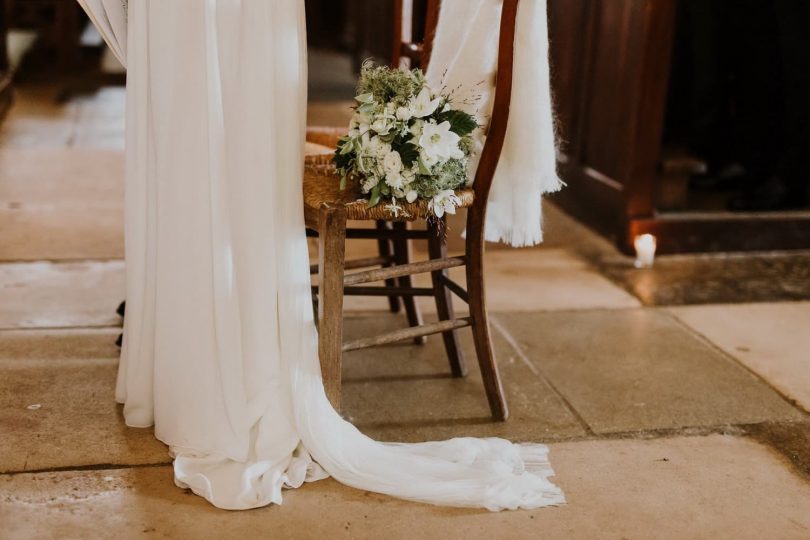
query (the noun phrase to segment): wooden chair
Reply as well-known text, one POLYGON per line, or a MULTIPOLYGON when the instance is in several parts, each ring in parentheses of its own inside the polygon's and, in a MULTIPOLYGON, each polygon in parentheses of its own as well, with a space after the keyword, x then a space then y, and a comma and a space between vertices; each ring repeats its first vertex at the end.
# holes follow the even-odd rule
MULTIPOLYGON (((341 191, 329 165, 330 155, 308 158, 304 182, 305 216, 309 235, 319 237, 319 260, 310 270, 319 275, 319 285, 316 289, 320 361, 327 394, 336 409, 340 406, 342 353, 441 333, 453 375, 464 376, 466 369, 458 337, 458 330, 471 326, 477 356, 493 419, 501 421, 508 417, 508 410, 492 346, 487 314, 483 279, 484 229, 488 195, 504 142, 511 98, 515 28, 518 0, 503 0, 494 106, 474 184, 471 188, 459 190, 457 194, 468 211, 465 254, 457 257, 449 257, 441 226, 428 226, 426 231, 407 228, 407 221, 427 218, 427 203, 423 201, 402 205, 408 217, 394 217, 382 205, 369 209, 365 201, 358 201, 359 191, 356 185, 341 191), (403 299, 411 326, 381 335, 343 343, 343 303, 344 295, 379 296, 403 299), (378 258, 350 261, 345 261, 345 241, 354 238, 378 240, 382 252, 378 258), (418 296, 432 296, 436 303, 438 322, 423 325, 413 299, 418 296), (409 243, 413 240, 427 240, 430 259, 411 263, 409 243), (469 304, 469 317, 457 318, 454 313, 452 299, 453 294, 469 304), (454 267, 466 267, 467 289, 451 279, 447 270, 454 267), (432 287, 420 288, 412 286, 410 276, 420 273, 431 273, 432 287), (347 220, 371 220, 377 222, 376 228, 347 228, 347 220), (370 286, 366 284, 385 280, 385 286, 370 286)), ((426 62, 438 16, 439 0, 429 0, 424 44, 415 44, 403 41, 397 49, 400 55, 426 62)), ((314 129, 308 133, 308 141, 334 146, 340 132, 314 129)))

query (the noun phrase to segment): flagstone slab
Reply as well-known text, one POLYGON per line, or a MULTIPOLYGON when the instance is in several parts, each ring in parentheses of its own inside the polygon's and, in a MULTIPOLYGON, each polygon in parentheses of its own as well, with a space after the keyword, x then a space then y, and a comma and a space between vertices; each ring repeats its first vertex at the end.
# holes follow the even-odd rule
POLYGON ((45 262, 0 264, 0 328, 45 328, 64 327, 117 326, 121 324, 121 318, 114 312, 125 293, 124 261, 108 261, 104 262, 76 262, 54 263, 45 262))
POLYGON ((169 461, 166 447, 155 439, 151 429, 133 429, 125 426, 119 405, 115 403, 114 390, 119 351, 114 343, 118 333, 113 329, 85 330, 78 331, 0 331, 0 466, 0 472, 35 470, 112 464, 119 465, 165 463, 169 461))
POLYGON ((810 411, 810 302, 783 302, 778 303, 698 306, 670 308, 672 313, 690 327, 761 376, 780 391, 800 404, 806 411, 810 411))
MULTIPOLYGON (((0 332, 0 433, 0 472, 88 466, 103 464, 126 465, 167 462, 166 448, 153 437, 152 430, 127 428, 114 398, 118 351, 114 344, 118 329, 53 330, 8 330, 0 332)), ((513 416, 508 423, 492 423, 468 335, 464 340, 465 352, 469 355, 470 377, 461 380, 451 378, 440 339, 432 338, 426 346, 406 345, 347 355, 344 388, 344 414, 366 432, 387 440, 427 440, 472 434, 484 436, 505 436, 517 440, 556 440, 584 436, 584 430, 553 390, 516 358, 506 342, 496 341, 513 416)), ((376 315, 370 319, 348 320, 349 332, 388 329, 406 322, 392 315, 382 319, 376 315)))
POLYGON ((650 440, 590 441, 552 445, 551 457, 559 483, 567 493, 568 505, 534 510, 493 513, 484 510, 444 508, 404 501, 346 487, 330 479, 285 492, 284 504, 246 512, 226 512, 174 486, 171 467, 59 472, 0 476, 0 521, 8 540, 34 538, 210 538, 369 539, 386 538, 511 539, 564 538, 568 539, 629 538, 758 540, 762 538, 805 539, 810 531, 810 484, 793 475, 770 450, 751 441, 724 436, 650 440))
POLYGON ((16 261, 78 259, 111 259, 123 257, 123 218, 124 160, 122 151, 57 148, 47 149, 6 149, 0 150, 0 261, 16 261))
MULTIPOLYGON (((493 311, 528 311, 632 308, 641 306, 638 300, 597 273, 581 259, 567 250, 561 249, 522 250, 505 249, 488 251, 485 261, 485 274, 488 308, 493 311)), ((464 283, 463 269, 451 269, 451 276, 464 283)))
MULTIPOLYGON (((466 378, 452 378, 441 336, 430 336, 425 346, 408 342, 347 353, 344 358, 343 395, 343 415, 365 432, 379 440, 422 441, 469 435, 478 436, 499 436, 522 441, 555 440, 583 436, 586 431, 560 397, 536 371, 498 333, 494 334, 494 345, 510 410, 508 422, 492 422, 469 329, 458 332, 469 371, 466 378)), ((376 314, 368 317, 351 317, 346 320, 346 339, 354 339, 408 326, 404 316, 376 314)))
POLYGON ((68 101, 61 99, 65 88, 64 82, 57 81, 44 83, 32 83, 21 85, 17 90, 15 103, 0 130, 0 144, 7 148, 35 148, 82 147, 124 148, 125 89, 121 86, 106 87, 90 94, 71 95, 68 101))
POLYGON ((603 433, 778 421, 800 420, 804 415, 788 403, 767 384, 685 327, 667 313, 651 309, 600 311, 496 314, 500 328, 509 333, 540 372, 545 375, 595 432, 603 433))

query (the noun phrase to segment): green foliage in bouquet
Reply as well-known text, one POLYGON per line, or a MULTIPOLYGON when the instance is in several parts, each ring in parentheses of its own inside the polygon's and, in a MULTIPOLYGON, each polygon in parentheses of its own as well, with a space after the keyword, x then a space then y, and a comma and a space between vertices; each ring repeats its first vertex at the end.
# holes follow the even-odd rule
POLYGON ((388 208, 396 215, 403 211, 398 203, 402 200, 413 202, 418 199, 428 200, 428 207, 435 216, 440 217, 446 213, 454 213, 459 201, 453 191, 467 183, 469 158, 473 144, 471 134, 479 127, 474 116, 454 107, 450 94, 438 93, 430 89, 421 70, 398 70, 365 63, 362 69, 357 91, 355 111, 349 127, 349 133, 339 141, 333 160, 344 188, 349 178, 357 179, 370 207, 389 201, 388 208))

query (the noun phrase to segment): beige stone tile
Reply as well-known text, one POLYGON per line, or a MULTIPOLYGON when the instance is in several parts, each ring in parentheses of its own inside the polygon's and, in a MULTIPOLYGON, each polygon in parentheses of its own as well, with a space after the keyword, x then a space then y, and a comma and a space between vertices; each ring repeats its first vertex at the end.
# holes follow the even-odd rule
POLYGON ((0 472, 76 467, 103 464, 129 464, 164 463, 168 461, 166 448, 153 437, 152 430, 127 428, 114 398, 114 387, 119 353, 114 343, 119 331, 115 329, 73 331, 0 331, 0 472))
POLYGON ((6 539, 39 538, 204 538, 233 539, 261 537, 299 539, 346 538, 357 539, 398 538, 498 539, 563 538, 567 539, 630 538, 749 540, 768 538, 795 540, 807 538, 810 527, 810 485, 790 473, 769 450, 750 441, 721 436, 643 441, 597 441, 552 445, 552 460, 569 502, 564 506, 527 511, 492 513, 480 510, 444 508, 397 500, 343 486, 330 479, 285 492, 283 505, 244 512, 221 511, 175 487, 170 467, 99 471, 46 473, 0 476, 0 514, 6 539))
POLYGON ((124 250, 122 214, 121 210, 106 208, 90 213, 82 206, 53 208, 30 205, 20 208, 0 208, 0 261, 78 260, 91 259, 114 259, 123 258, 124 250))
MULTIPOLYGON (((470 374, 464 378, 452 378, 441 336, 430 336, 426 345, 418 345, 408 342, 349 353, 344 356, 343 399, 343 413, 363 431, 382 440, 412 441, 440 439, 466 435, 485 436, 501 436, 523 441, 570 438, 585 435, 584 428, 565 404, 539 373, 498 333, 493 334, 495 349, 511 414, 509 421, 504 423, 492 422, 469 329, 458 331, 470 374)), ((367 317, 351 317, 346 320, 346 339, 354 339, 408 326, 404 316, 374 314, 367 317)))
POLYGON ((123 257, 123 153, 119 151, 51 149, 2 149, 0 153, 0 260, 108 259, 123 257))
POLYGON ((787 403, 768 385, 686 328, 667 313, 650 309, 496 314, 497 326, 510 334, 525 354, 582 416, 595 432, 600 433, 763 422, 802 419, 802 413, 787 403))
MULTIPOLYGON (((595 272, 583 261, 568 251, 563 249, 523 250, 491 250, 486 254, 485 269, 488 308, 494 311, 527 311, 593 309, 606 308, 613 309, 632 308, 640 305, 636 299, 595 272)), ((458 281, 464 283, 463 269, 453 269, 450 274, 458 281)))
POLYGON ((810 411, 810 330, 810 302, 784 302, 777 303, 722 305, 708 305, 671 308, 671 312, 683 322, 760 375, 784 394, 795 400, 806 410, 810 411))
POLYGON ((58 120, 27 117, 15 119, 10 115, 13 120, 4 121, 5 126, 0 133, 0 143, 4 148, 63 147, 70 145, 75 133, 75 125, 71 119, 58 120))
POLYGON ((65 87, 64 83, 50 84, 28 84, 18 88, 16 102, 0 131, 0 143, 4 148, 29 149, 67 148, 111 148, 122 149, 124 141, 125 89, 121 86, 103 88, 92 94, 73 95, 66 102, 59 98, 65 87))
POLYGON ((91 124, 87 125, 80 124, 77 127, 71 143, 71 148, 88 148, 99 149, 122 150, 125 148, 125 132, 123 127, 91 124))
POLYGON ((0 145, 5 148, 48 147, 62 147, 69 145, 75 132, 75 126, 79 113, 79 106, 74 102, 62 103, 57 102, 58 90, 53 86, 27 86, 23 89, 19 87, 15 94, 15 102, 4 122, 0 126, 0 145))
POLYGON ((85 149, 0 149, 0 198, 5 201, 48 203, 56 204, 61 201, 77 202, 86 200, 97 201, 123 198, 124 154, 120 151, 85 149))
POLYGON ((116 307, 124 297, 125 286, 124 261, 105 262, 79 262, 51 263, 45 262, 0 264, 0 328, 25 328, 99 326, 110 326, 119 325, 121 321, 115 312, 116 307))

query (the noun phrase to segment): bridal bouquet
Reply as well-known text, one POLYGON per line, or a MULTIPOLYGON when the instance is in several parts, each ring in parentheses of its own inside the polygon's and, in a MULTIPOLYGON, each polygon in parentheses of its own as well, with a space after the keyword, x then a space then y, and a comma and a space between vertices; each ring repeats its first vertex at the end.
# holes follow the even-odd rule
POLYGON ((362 68, 354 110, 347 135, 339 141, 333 161, 340 176, 343 190, 349 178, 359 181, 361 193, 368 199, 369 208, 384 202, 394 216, 408 215, 400 204, 402 200, 412 203, 418 199, 426 200, 430 215, 440 218, 446 213, 453 214, 460 202, 454 191, 467 182, 468 159, 473 145, 471 134, 478 126, 474 116, 453 107, 452 93, 442 94, 430 89, 421 70, 408 71, 374 66, 367 62, 362 68))

